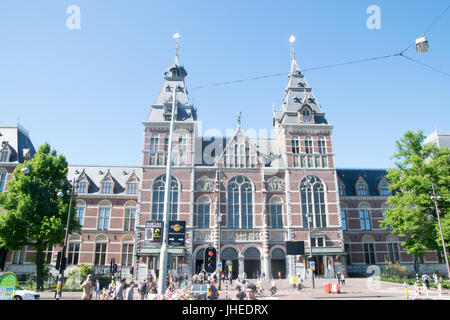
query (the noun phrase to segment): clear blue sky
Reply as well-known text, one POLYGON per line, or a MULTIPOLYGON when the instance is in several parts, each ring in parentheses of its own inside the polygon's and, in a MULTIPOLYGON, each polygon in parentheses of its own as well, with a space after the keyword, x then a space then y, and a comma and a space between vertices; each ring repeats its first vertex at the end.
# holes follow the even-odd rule
MULTIPOLYGON (((17 122, 31 130, 30 135, 36 147, 46 141, 73 164, 128 165, 141 165, 142 125, 162 84, 164 70, 173 59, 175 43, 171 35, 180 31, 180 61, 188 72, 186 83, 189 88, 222 82, 289 71, 289 35, 296 35, 296 58, 302 69, 396 53, 413 43, 448 5, 449 1, 234 1, 112 1, 100 0, 42 1, 2 0, 0 6, 0 122, 17 122), (381 30, 369 30, 365 24, 369 16, 365 11, 369 5, 378 5, 381 10, 381 30), (81 30, 69 30, 66 25, 68 5, 77 5, 81 10, 81 30)), ((394 151, 394 142, 408 130, 424 130, 425 134, 431 133, 436 125, 440 130, 450 130, 450 78, 400 57, 303 73, 327 116, 328 122, 334 125, 334 144, 337 166, 343 168, 383 168, 392 166, 391 156, 394 151)), ((214 128, 224 131, 236 126, 236 112, 242 111, 242 125, 244 129, 272 129, 272 104, 280 108, 287 76, 190 91, 190 99, 198 109, 204 130, 214 128)), ((427 34, 431 51, 420 56, 412 46, 405 54, 450 74, 450 9, 427 34)))

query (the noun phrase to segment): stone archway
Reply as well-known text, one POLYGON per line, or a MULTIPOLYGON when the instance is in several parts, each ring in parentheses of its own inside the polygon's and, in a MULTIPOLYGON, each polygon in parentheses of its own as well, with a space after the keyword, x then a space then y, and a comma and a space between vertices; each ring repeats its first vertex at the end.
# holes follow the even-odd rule
POLYGON ((280 274, 282 279, 286 279, 286 256, 284 251, 280 248, 275 248, 272 252, 270 257, 271 261, 271 277, 274 278, 278 279, 280 274))
POLYGON ((231 262, 231 264, 232 272, 231 270, 232 279, 236 279, 238 277, 239 271, 238 267, 239 267, 238 253, 235 249, 231 247, 228 247, 221 250, 221 259, 223 271, 224 274, 228 274, 229 272, 228 266, 227 262, 231 262))
POLYGON ((260 253, 258 249, 254 247, 250 247, 245 250, 244 255, 244 272, 246 273, 247 277, 248 278, 252 279, 256 278, 256 273, 261 274, 261 257, 260 253))

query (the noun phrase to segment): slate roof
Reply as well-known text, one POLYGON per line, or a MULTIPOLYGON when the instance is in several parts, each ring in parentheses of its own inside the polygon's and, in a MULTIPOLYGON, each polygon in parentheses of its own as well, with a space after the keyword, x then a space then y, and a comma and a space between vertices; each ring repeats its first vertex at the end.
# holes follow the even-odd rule
POLYGON ((368 196, 380 196, 378 189, 378 186, 382 178, 387 175, 387 170, 383 169, 336 169, 338 178, 344 183, 345 191, 344 196, 357 196, 356 192, 355 187, 357 181, 360 176, 364 179, 368 186, 368 196))
POLYGON ((291 58, 291 69, 288 77, 288 81, 285 90, 285 94, 282 103, 282 109, 274 112, 274 118, 284 124, 289 125, 300 124, 298 116, 298 112, 304 105, 308 105, 314 113, 315 124, 327 124, 325 117, 320 105, 314 95, 311 88, 304 77, 299 68, 294 56, 291 58))
POLYGON ((177 88, 176 92, 177 112, 176 121, 196 121, 196 112, 192 105, 189 104, 187 88, 186 90, 184 79, 188 74, 183 66, 178 65, 178 60, 176 55, 173 63, 167 68, 164 74, 164 82, 151 108, 147 121, 166 121, 164 115, 164 104, 172 104, 173 88, 177 88), (176 71, 176 77, 171 73, 176 71))
MULTIPOLYGON (((210 159, 212 158, 220 156, 229 142, 233 137, 202 137, 198 139, 201 139, 202 151, 202 163, 199 165, 206 166, 214 166, 215 162, 210 159), (211 156, 207 162, 205 162, 205 154, 210 154, 211 156), (217 147, 217 149, 213 148, 210 145, 214 143, 217 147)), ((277 161, 281 161, 278 140, 269 138, 248 138, 249 142, 254 146, 259 156, 269 156, 270 160, 265 166, 273 167, 278 165, 277 161)))
POLYGON ((74 177, 78 178, 84 173, 85 174, 89 184, 88 194, 100 194, 101 183, 107 174, 109 172, 115 185, 113 194, 125 194, 126 190, 126 184, 131 177, 135 174, 139 182, 142 178, 142 170, 140 167, 114 166, 87 166, 69 165, 68 176, 67 174, 68 179, 73 181, 74 177))
POLYGON ((25 155, 28 153, 31 158, 36 152, 35 148, 30 139, 28 130, 27 130, 17 123, 0 123, 0 146, 7 141, 11 152, 9 162, 17 162, 22 163, 26 159, 25 155))

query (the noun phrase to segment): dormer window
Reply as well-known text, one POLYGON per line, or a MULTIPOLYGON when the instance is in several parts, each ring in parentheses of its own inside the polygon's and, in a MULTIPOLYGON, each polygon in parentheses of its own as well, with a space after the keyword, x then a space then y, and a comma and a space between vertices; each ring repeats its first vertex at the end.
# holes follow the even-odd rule
POLYGON ((102 192, 100 193, 105 194, 111 194, 112 192, 112 183, 110 182, 105 182, 103 183, 102 184, 102 192))
POLYGON ((383 178, 380 183, 378 187, 380 196, 390 196, 389 185, 386 179, 384 178, 383 178))
POLYGON ((133 171, 133 173, 127 181, 126 184, 126 190, 127 194, 137 194, 138 188, 138 179, 135 173, 133 171))
POLYGON ((308 105, 306 105, 301 109, 300 113, 301 117, 300 121, 305 123, 309 123, 313 121, 312 112, 308 105))
POLYGON ((112 194, 114 191, 114 185, 113 180, 111 175, 108 170, 108 172, 105 177, 101 182, 101 193, 104 194, 112 194))
POLYGON ((339 194, 339 196, 345 196, 345 189, 344 184, 340 182, 338 186, 339 194))
POLYGON ((7 150, 2 150, 0 153, 0 162, 7 162, 9 157, 9 151, 7 150))
POLYGON ((0 192, 4 191, 6 185, 6 181, 7 171, 5 169, 1 168, 0 171, 0 192))
POLYGON ((368 194, 368 186, 367 184, 362 177, 359 177, 359 178, 356 184, 356 194, 359 196, 367 196, 368 194))
POLYGON ((80 181, 77 186, 76 191, 76 193, 86 193, 87 189, 87 182, 85 181, 80 181))

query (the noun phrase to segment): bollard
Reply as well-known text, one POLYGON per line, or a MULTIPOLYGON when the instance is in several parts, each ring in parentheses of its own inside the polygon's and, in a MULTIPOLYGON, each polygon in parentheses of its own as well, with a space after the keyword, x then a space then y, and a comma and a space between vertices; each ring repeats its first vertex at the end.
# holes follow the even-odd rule
POLYGON ((414 286, 415 290, 415 296, 416 298, 420 295, 419 288, 417 284, 417 282, 414 286))
POLYGON ((228 277, 227 277, 225 282, 226 290, 226 300, 228 300, 228 277))
POLYGON ((408 290, 406 282, 402 283, 404 284, 406 299, 408 300, 408 296, 409 298, 408 294, 408 290))
POLYGON ((437 286, 438 291, 438 295, 441 297, 442 296, 441 285, 439 282, 437 286))

